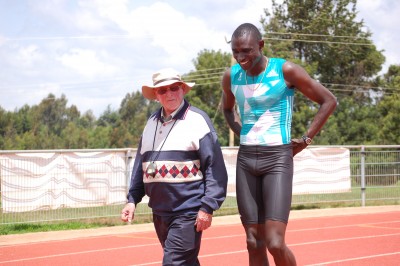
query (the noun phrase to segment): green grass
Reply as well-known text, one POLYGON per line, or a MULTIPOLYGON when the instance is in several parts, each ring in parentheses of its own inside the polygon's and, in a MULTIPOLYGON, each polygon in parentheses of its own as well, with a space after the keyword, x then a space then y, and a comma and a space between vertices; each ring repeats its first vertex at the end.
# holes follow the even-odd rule
MULTIPOLYGON (((64 230, 70 230, 85 229, 105 227, 109 227, 127 225, 126 223, 122 222, 118 217, 110 217, 92 218, 72 220, 59 221, 39 222, 26 222, 2 225, 0 228, 0 235, 19 234, 37 232, 57 231, 64 230)), ((151 215, 149 214, 136 214, 133 224, 148 223, 152 222, 151 215)))
MULTIPOLYGON (((14 213, 0 213, 0 235, 17 234, 32 232, 39 232, 63 230, 71 230, 93 228, 119 226, 124 224, 119 217, 123 205, 106 206, 83 208, 61 208, 54 210, 44 210, 32 212, 14 213)), ((354 207, 361 206, 361 191, 359 187, 353 187, 350 192, 343 193, 321 194, 313 194, 293 195, 292 206, 293 210, 325 208, 346 207, 354 207)), ((392 205, 400 205, 400 185, 381 187, 369 187, 365 193, 367 206, 392 205)), ((138 204, 133 223, 147 223, 152 222, 152 218, 151 209, 145 204, 138 204)), ((220 209, 214 213, 214 216, 219 216, 237 214, 237 206, 235 197, 228 197, 220 209)))
POLYGON ((0 235, 18 234, 38 232, 56 231, 65 230, 85 229, 90 228, 104 227, 105 225, 98 223, 86 223, 75 221, 63 223, 47 224, 35 224, 29 223, 15 224, 11 224, 3 225, 0 229, 0 235))

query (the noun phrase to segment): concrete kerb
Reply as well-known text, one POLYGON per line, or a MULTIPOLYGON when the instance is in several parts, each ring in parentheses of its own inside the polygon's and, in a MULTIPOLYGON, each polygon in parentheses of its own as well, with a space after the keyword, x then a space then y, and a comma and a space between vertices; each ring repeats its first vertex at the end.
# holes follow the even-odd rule
MULTIPOLYGON (((145 232, 154 230, 153 223, 147 223, 145 224, 135 224, 120 226, 90 229, 59 231, 19 234, 0 236, 0 246, 22 244, 26 243, 54 241, 80 238, 85 237, 92 237, 108 235, 116 235, 127 234, 135 232, 145 232)), ((323 209, 297 210, 291 211, 289 220, 309 218, 316 217, 343 216, 357 214, 364 214, 388 212, 400 211, 400 205, 396 205, 392 206, 380 206, 358 207, 335 208, 323 209)), ((213 226, 232 224, 240 224, 240 219, 239 215, 231 215, 227 216, 223 216, 213 217, 213 226)))

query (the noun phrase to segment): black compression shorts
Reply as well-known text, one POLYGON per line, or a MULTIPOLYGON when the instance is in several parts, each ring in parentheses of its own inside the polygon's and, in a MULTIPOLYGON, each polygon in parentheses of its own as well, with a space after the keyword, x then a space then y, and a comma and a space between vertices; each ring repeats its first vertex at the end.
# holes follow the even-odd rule
POLYGON ((241 218, 243 224, 259 224, 263 223, 267 220, 277 220, 287 224, 291 205, 292 195, 293 165, 292 144, 272 146, 249 146, 241 145, 238 152, 236 176, 236 188, 238 207, 241 218))

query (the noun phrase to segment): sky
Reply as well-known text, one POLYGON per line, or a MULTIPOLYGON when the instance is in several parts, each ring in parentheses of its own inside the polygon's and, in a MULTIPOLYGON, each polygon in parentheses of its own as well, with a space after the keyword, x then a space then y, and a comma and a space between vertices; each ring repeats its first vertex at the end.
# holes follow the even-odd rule
MULTIPOLYGON (((30 106, 37 105, 51 93, 58 98, 64 95, 68 101, 67 106, 75 105, 82 114, 90 110, 98 118, 108 107, 117 111, 126 94, 141 90, 141 85, 152 85, 151 77, 154 72, 165 67, 171 67, 184 74, 194 70, 193 61, 203 49, 230 52, 230 46, 226 41, 238 25, 245 22, 250 22, 261 28, 260 19, 264 14, 265 7, 271 11, 271 0, 193 0, 189 1, 175 0, 165 1, 145 0, 0 0, 0 107, 8 111, 16 111, 26 104, 30 106)), ((383 50, 386 61, 381 74, 392 64, 400 64, 400 50, 398 46, 400 42, 400 0, 359 0, 357 4, 358 15, 357 20, 363 20, 365 25, 372 33, 372 39, 379 50, 383 50)))

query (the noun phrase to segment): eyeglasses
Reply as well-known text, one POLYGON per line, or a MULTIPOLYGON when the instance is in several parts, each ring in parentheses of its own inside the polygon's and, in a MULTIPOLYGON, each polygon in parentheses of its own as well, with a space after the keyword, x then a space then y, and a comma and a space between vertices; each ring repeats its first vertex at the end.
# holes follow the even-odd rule
POLYGON ((169 89, 171 92, 175 92, 179 90, 182 87, 178 85, 173 85, 175 86, 171 86, 167 88, 161 88, 156 90, 156 93, 160 95, 162 95, 166 94, 169 89))

